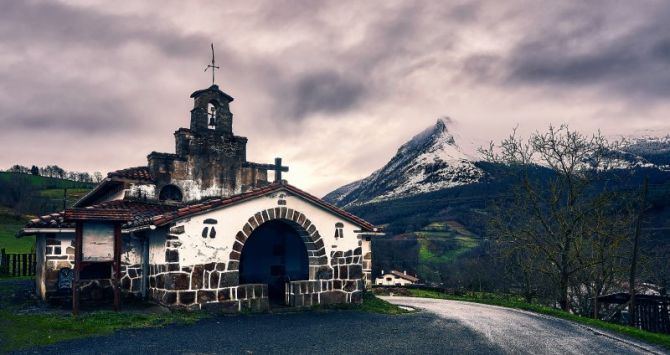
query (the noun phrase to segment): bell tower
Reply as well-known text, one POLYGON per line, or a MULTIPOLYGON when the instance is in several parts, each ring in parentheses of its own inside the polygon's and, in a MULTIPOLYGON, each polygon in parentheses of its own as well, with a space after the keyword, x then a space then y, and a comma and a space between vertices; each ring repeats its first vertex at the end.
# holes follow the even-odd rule
POLYGON ((267 177, 267 170, 275 169, 277 179, 281 179, 281 171, 287 171, 287 167, 282 167, 280 159, 275 165, 249 162, 246 158, 246 150, 247 138, 234 135, 232 127, 233 115, 230 110, 230 103, 235 99, 219 89, 215 82, 214 71, 219 68, 215 63, 212 44, 212 63, 206 67, 212 69, 212 86, 193 92, 190 96, 193 100, 189 128, 180 128, 174 133, 176 146, 175 154, 154 152, 148 155, 148 168, 153 179, 159 200, 178 200, 182 202, 193 201, 211 197, 226 197, 268 184, 267 177))
POLYGON ((191 120, 190 127, 191 131, 199 133, 207 133, 213 131, 223 136, 232 136, 232 125, 233 115, 230 111, 230 104, 234 99, 230 96, 219 89, 218 85, 213 85, 208 88, 194 92, 190 97, 194 99, 194 106, 191 112, 191 120))

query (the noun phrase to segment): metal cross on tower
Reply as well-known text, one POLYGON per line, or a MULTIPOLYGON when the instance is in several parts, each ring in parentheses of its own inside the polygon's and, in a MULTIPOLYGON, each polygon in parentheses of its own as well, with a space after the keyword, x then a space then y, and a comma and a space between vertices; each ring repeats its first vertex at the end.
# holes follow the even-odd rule
POLYGON ((220 69, 220 67, 215 65, 215 59, 213 43, 211 45, 212 55, 212 59, 211 64, 207 65, 206 69, 204 70, 205 72, 210 68, 212 68, 212 85, 214 85, 215 81, 215 71, 216 69, 220 69))

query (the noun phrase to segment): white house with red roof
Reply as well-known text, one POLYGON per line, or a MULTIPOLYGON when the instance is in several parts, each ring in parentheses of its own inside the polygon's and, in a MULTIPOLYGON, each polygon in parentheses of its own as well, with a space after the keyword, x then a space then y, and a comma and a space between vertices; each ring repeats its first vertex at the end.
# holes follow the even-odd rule
POLYGON ((234 99, 213 85, 190 95, 194 100, 190 128, 180 128, 175 133, 176 153, 149 153, 147 166, 125 169, 109 173, 106 179, 74 205, 73 209, 40 217, 29 222, 19 234, 36 236, 37 262, 36 290, 44 300, 70 297, 76 248, 75 231, 81 233, 81 226, 95 226, 86 216, 95 216, 95 223, 125 220, 119 228, 122 242, 119 275, 115 275, 111 261, 103 257, 91 258, 88 254, 105 247, 104 239, 85 235, 81 236, 82 259, 77 284, 83 301, 104 299, 117 276, 124 294, 150 299, 172 308, 197 309, 216 309, 232 312, 248 309, 259 311, 275 307, 361 302, 362 292, 371 280, 371 261, 370 237, 381 233, 373 225, 287 183, 280 176, 289 169, 281 165, 281 158, 272 165, 246 161, 247 138, 233 135, 229 105, 234 99), (274 172, 274 181, 268 181, 268 171, 274 172))
POLYGON ((416 284, 418 284, 419 280, 418 278, 412 275, 406 273, 406 271, 400 272, 396 270, 392 270, 386 274, 382 269, 380 277, 375 278, 375 285, 382 286, 406 286, 416 284))

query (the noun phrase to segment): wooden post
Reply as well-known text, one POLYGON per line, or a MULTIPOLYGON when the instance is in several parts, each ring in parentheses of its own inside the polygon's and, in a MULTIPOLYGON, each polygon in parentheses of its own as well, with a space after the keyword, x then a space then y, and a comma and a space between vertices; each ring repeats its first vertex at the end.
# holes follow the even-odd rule
POLYGON ((12 254, 12 276, 15 277, 17 276, 17 270, 18 266, 17 263, 17 259, 18 255, 16 254, 12 254))
POLYGON ((120 308, 120 288, 119 290, 120 282, 120 260, 122 247, 121 228, 121 224, 117 222, 114 226, 114 244, 113 267, 113 280, 112 278, 114 297, 114 310, 119 312, 120 308))
POLYGON ((637 328, 637 314, 635 294, 636 274, 636 268, 639 246, 641 223, 646 206, 646 201, 648 186, 648 177, 645 175, 642 195, 642 199, 639 213, 636 221, 631 264, 630 270, 629 281, 630 296, 629 303, 629 325, 637 328))
POLYGON ((78 316, 79 312, 79 299, 80 295, 79 290, 79 283, 81 266, 82 258, 82 230, 83 224, 81 221, 77 221, 75 231, 75 254, 74 277, 72 283, 72 293, 73 291, 72 300, 72 312, 74 317, 78 316))
POLYGON ((22 254, 22 276, 27 276, 28 274, 28 255, 26 254, 22 254))
POLYGON ((1 248, 3 249, 0 249, 0 275, 4 273, 7 273, 6 258, 5 248, 1 248))

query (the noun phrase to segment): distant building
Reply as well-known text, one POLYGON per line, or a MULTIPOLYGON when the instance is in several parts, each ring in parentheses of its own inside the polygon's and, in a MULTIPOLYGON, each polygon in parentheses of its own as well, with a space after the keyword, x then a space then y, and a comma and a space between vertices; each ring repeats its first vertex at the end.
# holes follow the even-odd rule
POLYGON ((410 275, 405 271, 401 272, 393 270, 385 274, 382 269, 382 276, 375 278, 375 284, 383 286, 404 286, 416 284, 420 281, 417 277, 410 275))

